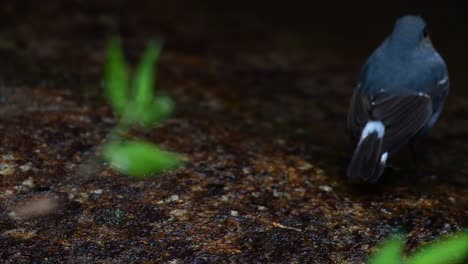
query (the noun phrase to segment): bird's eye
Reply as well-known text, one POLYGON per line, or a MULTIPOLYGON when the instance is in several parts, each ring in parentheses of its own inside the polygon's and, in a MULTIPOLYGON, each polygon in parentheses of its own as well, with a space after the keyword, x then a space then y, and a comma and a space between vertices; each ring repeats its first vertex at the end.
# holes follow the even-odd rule
POLYGON ((426 28, 424 28, 423 33, 423 37, 426 38, 428 37, 428 32, 426 28))

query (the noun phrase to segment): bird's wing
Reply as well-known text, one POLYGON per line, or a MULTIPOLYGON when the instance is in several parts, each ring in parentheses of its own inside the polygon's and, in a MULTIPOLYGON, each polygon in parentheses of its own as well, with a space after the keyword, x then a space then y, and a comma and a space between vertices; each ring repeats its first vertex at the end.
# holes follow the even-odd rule
POLYGON ((367 95, 366 97, 358 87, 353 94, 351 100, 350 108, 348 112, 348 116, 347 123, 348 129, 351 133, 351 138, 355 143, 359 138, 362 130, 366 124, 369 119, 369 111, 371 108, 367 95))
POLYGON ((392 152, 398 149, 414 137, 427 123, 430 119, 433 113, 433 109, 432 98, 427 94, 419 93, 397 96, 382 92, 370 98, 357 93, 353 98, 353 106, 350 112, 348 123, 352 128, 355 131, 353 137, 359 136, 363 128, 369 120, 377 120, 382 122, 385 127, 385 132, 382 150, 392 152))

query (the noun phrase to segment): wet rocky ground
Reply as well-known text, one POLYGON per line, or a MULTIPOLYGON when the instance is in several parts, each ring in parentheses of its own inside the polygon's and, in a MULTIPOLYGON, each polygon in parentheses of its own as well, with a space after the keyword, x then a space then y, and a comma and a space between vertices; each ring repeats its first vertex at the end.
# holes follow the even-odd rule
MULTIPOLYGON (((418 146, 419 158, 415 161, 407 150, 402 151, 377 185, 350 184, 343 175, 352 151, 345 128, 346 112, 357 72, 363 60, 385 34, 377 31, 367 34, 366 45, 350 44, 347 50, 340 46, 339 36, 321 32, 319 26, 311 27, 307 37, 305 26, 287 27, 274 20, 260 20, 255 12, 226 8, 221 11, 187 4, 186 8, 173 4, 128 5, 121 1, 98 4, 81 1, 52 1, 36 6, 4 1, 0 4, 2 20, 0 33, 0 263, 363 263, 379 243, 397 230, 407 235, 407 252, 425 243, 466 228, 468 224, 467 190, 468 184, 468 93, 455 87, 438 124, 418 146), (119 175, 104 164, 93 153, 116 122, 103 95, 102 73, 106 41, 114 32, 122 35, 127 56, 134 64, 151 37, 163 37, 165 44, 158 71, 158 89, 170 95, 178 105, 175 114, 158 128, 150 131, 133 130, 132 135, 155 143, 186 156, 188 161, 182 168, 156 177, 138 181, 119 175), (32 200, 37 201, 48 214, 21 219, 17 208, 24 209, 32 200)), ((456 73, 463 72, 459 63, 466 55, 451 56, 456 73)), ((342 24, 342 35, 353 35, 342 24)))

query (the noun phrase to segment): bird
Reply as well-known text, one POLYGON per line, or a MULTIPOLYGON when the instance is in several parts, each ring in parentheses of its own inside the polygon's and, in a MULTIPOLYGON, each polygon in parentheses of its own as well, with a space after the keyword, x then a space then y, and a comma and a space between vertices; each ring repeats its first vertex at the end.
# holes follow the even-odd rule
POLYGON ((420 139, 425 136, 438 120, 443 108, 450 89, 450 81, 446 63, 434 46, 431 39, 425 19, 420 15, 407 14, 396 18, 391 31, 375 50, 370 54, 360 70, 357 82, 351 97, 347 118, 347 127, 350 133, 351 141, 355 146, 346 171, 347 178, 351 180, 358 180, 370 183, 376 183, 380 179, 392 156, 405 146, 413 146, 420 139))

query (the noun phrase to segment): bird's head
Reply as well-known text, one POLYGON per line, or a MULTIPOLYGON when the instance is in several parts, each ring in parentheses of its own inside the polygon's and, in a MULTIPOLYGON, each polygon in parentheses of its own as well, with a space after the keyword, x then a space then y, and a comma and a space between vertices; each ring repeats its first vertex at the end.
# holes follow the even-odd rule
POLYGON ((422 17, 418 16, 411 15, 407 15, 401 17, 397 19, 394 25, 393 31, 390 37, 391 46, 392 45, 401 49, 411 49, 421 47, 433 47, 427 30, 426 22, 422 17))

